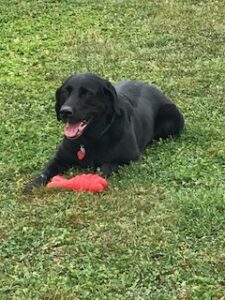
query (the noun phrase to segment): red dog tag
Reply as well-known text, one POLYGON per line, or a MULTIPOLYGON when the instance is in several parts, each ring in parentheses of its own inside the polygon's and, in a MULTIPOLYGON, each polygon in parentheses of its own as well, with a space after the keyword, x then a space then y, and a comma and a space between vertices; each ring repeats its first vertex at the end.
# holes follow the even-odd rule
POLYGON ((86 154, 86 153, 85 149, 83 145, 81 145, 80 148, 81 149, 77 151, 77 156, 79 160, 83 160, 86 154))

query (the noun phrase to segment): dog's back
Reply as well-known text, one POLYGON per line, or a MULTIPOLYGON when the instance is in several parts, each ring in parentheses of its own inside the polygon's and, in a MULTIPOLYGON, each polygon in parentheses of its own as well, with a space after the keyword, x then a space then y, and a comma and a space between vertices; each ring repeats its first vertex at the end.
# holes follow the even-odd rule
POLYGON ((175 136, 180 134, 184 126, 184 120, 182 115, 174 103, 168 98, 157 88, 153 85, 140 81, 131 80, 129 81, 121 81, 114 85, 120 100, 123 104, 128 107, 129 114, 133 116, 133 124, 135 133, 141 149, 144 149, 145 147, 151 140, 161 138, 166 138, 169 136, 175 136))

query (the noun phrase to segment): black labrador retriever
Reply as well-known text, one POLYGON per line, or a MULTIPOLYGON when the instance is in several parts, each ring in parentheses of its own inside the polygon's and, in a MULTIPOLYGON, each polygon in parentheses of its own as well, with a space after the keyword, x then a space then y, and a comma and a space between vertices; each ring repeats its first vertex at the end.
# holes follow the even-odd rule
POLYGON ((46 185, 52 177, 67 170, 74 165, 86 168, 90 167, 95 169, 99 168, 101 174, 107 177, 113 172, 117 170, 119 165, 125 164, 138 159, 140 155, 149 143, 154 140, 160 138, 164 139, 170 136, 178 136, 184 127, 184 120, 182 114, 174 104, 155 87, 147 83, 132 80, 128 81, 122 81, 113 86, 110 82, 95 75, 90 73, 71 75, 56 91, 56 108, 57 119, 65 123, 64 132, 64 138, 55 155, 48 163, 40 175, 25 187, 25 191, 29 191, 35 186, 46 185))

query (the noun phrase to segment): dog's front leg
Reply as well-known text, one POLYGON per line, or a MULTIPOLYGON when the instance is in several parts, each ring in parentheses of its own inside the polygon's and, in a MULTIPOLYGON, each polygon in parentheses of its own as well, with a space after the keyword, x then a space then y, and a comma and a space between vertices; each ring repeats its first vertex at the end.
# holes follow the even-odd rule
POLYGON ((108 177, 111 175, 112 175, 112 173, 117 171, 119 166, 117 163, 104 163, 100 168, 100 174, 105 177, 107 178, 108 177))
POLYGON ((31 192, 34 187, 44 186, 49 182, 51 178, 58 174, 62 173, 68 170, 71 166, 71 165, 56 156, 51 160, 49 162, 40 175, 39 175, 35 178, 29 183, 25 185, 23 192, 23 193, 27 193, 31 192))

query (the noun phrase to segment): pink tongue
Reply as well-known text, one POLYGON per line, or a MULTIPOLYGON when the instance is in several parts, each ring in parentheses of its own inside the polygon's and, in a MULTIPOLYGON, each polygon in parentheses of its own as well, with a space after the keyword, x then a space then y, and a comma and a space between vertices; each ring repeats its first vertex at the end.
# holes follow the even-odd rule
POLYGON ((72 124, 67 123, 65 127, 64 128, 64 133, 66 137, 71 138, 76 137, 77 135, 79 136, 82 132, 86 126, 86 125, 82 123, 84 122, 78 122, 80 123, 72 124))

